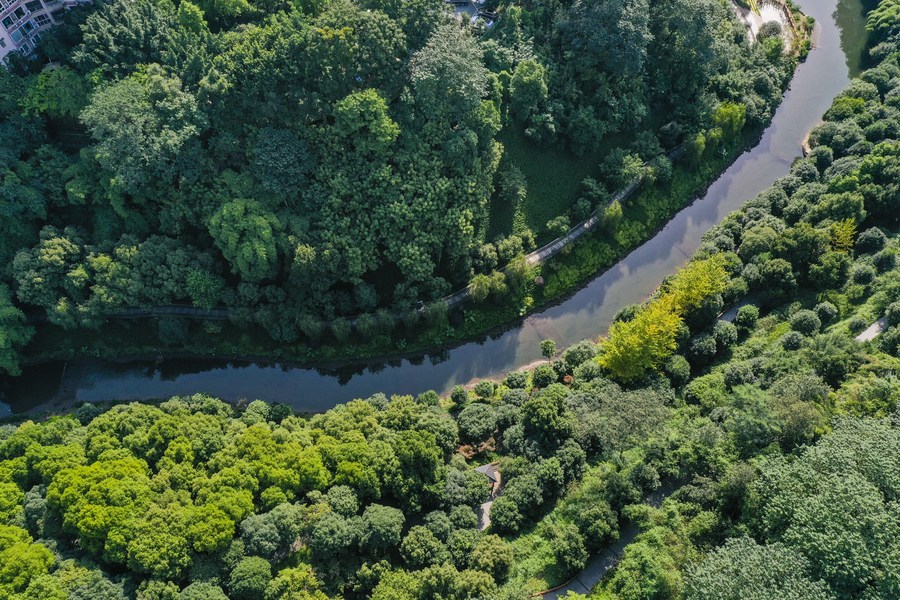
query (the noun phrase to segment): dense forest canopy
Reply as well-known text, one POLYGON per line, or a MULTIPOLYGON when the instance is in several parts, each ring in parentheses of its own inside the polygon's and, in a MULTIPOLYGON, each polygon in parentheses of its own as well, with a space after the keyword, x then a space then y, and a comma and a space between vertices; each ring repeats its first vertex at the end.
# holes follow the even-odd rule
MULTIPOLYGON (((65 24, 46 35, 40 51, 52 64, 16 62, 0 74, 0 182, 0 303, 47 315, 51 323, 66 328, 98 326, 109 313, 121 308, 173 304, 230 308, 242 323, 260 323, 277 342, 315 339, 324 320, 365 314, 384 323, 386 311, 406 311, 466 285, 477 274, 488 276, 531 248, 546 231, 523 228, 487 240, 487 220, 492 204, 522 202, 521 174, 507 158, 497 135, 503 130, 524 132, 529 144, 605 160, 602 181, 593 181, 576 211, 555 215, 548 232, 563 230, 578 216, 597 207, 642 161, 710 129, 732 135, 743 126, 767 122, 796 62, 777 32, 753 46, 726 0, 594 1, 501 4, 496 26, 484 32, 459 22, 441 0, 337 0, 326 2, 99 1, 66 13, 65 24)), ((12 334, 6 346, 19 345, 23 336, 12 334)))
MULTIPOLYGON (((810 152, 772 186, 707 234, 697 255, 644 305, 623 308, 605 340, 582 342, 558 354, 552 342, 542 345, 547 363, 441 397, 434 392, 389 398, 380 393, 307 418, 258 401, 232 406, 204 395, 101 407, 85 404, 65 415, 0 426, 0 596, 17 600, 170 600, 233 599, 518 600, 567 580, 631 524, 641 529, 591 595, 592 600, 709 599, 894 600, 900 593, 898 496, 900 489, 900 238, 897 234, 900 191, 900 27, 884 23, 888 10, 873 11, 874 66, 848 85, 810 137, 810 152), (476 509, 492 495, 490 480, 473 467, 496 462, 505 488, 492 505, 489 528, 481 529, 476 509), (867 342, 853 338, 879 318, 885 330, 867 342), (660 488, 668 495, 658 508, 643 501, 660 488)), ((179 124, 157 142, 204 147, 191 131, 204 127, 197 101, 160 66, 141 67, 96 91, 81 117, 99 127, 112 127, 95 108, 120 94, 151 107, 165 106, 166 125, 179 124)), ((72 227, 42 232, 36 248, 16 253, 16 267, 55 276, 73 293, 88 267, 65 272, 70 255, 112 269, 150 243, 161 264, 215 265, 216 257, 197 258, 172 238, 157 235, 115 255, 84 254, 83 232, 72 227)), ((328 127, 352 141, 352 152, 372 153, 403 138, 403 124, 391 117, 387 98, 368 89, 351 91, 334 103, 328 127)), ((210 228, 275 229, 262 200, 247 197, 216 206, 210 228)), ((438 102, 431 77, 456 77, 437 69, 427 48, 413 58, 422 95, 438 102)), ((25 329, 10 288, 0 286, 0 318, 15 336, 25 329)), ((249 4, 203 26, 248 18, 249 4)), ((481 89, 456 88, 474 106, 485 106, 481 89)), ((429 38, 463 36, 455 27, 439 23, 429 38)), ((17 293, 45 294, 38 276, 17 293)), ((142 110, 125 123, 160 123, 142 110)), ((105 171, 73 167, 82 178, 105 171)), ((161 279, 148 272, 147 286, 157 290, 161 279)), ((119 198, 134 209, 135 196, 124 192, 119 198)), ((230 185, 242 185, 235 170, 230 185)))

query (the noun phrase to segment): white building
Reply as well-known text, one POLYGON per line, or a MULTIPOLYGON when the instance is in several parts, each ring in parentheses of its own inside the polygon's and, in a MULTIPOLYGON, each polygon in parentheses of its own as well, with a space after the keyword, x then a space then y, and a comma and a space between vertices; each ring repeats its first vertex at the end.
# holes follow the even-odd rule
POLYGON ((80 0, 0 0, 0 61, 5 60, 10 53, 17 51, 26 56, 30 55, 34 51, 43 31, 57 23, 59 17, 64 10, 78 4, 80 0))

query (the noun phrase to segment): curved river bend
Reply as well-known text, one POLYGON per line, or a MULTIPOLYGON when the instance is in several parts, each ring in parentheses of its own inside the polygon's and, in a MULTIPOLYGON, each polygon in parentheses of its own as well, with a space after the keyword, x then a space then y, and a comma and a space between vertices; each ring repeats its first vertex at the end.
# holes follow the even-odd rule
POLYGON ((697 249, 702 234, 789 170, 790 163, 799 153, 801 141, 860 67, 865 39, 865 25, 861 0, 800 0, 803 11, 818 21, 816 47, 798 69, 783 102, 758 145, 743 155, 711 186, 705 196, 677 214, 664 229, 566 301, 531 316, 507 332, 483 342, 471 342, 433 357, 352 368, 338 374, 284 365, 176 359, 153 363, 98 363, 50 364, 30 368, 20 377, 6 383, 5 404, 0 403, 0 416, 40 409, 58 409, 80 401, 94 402, 135 399, 151 399, 203 392, 231 401, 255 399, 287 403, 299 410, 314 412, 328 409, 338 403, 380 392, 417 394, 430 388, 442 392, 477 378, 495 377, 540 358, 539 341, 550 337, 563 347, 604 333, 616 312, 625 305, 642 301, 697 249))

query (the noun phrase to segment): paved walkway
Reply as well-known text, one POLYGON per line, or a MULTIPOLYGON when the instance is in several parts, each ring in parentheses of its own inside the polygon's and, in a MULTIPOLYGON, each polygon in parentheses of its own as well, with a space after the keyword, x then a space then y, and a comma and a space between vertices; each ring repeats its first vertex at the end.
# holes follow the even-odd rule
POLYGON ((883 316, 855 338, 856 341, 861 343, 870 341, 874 339, 884 331, 888 326, 887 319, 883 316))
MULTIPOLYGON (((585 567, 575 577, 562 587, 554 591, 543 594, 543 600, 557 600, 562 598, 571 591, 577 593, 587 595, 619 561, 627 545, 633 541, 641 531, 637 526, 630 524, 620 531, 620 536, 618 540, 590 559, 585 567)), ((658 508, 666 498, 678 489, 676 485, 669 483, 647 497, 645 502, 653 507, 658 508)))

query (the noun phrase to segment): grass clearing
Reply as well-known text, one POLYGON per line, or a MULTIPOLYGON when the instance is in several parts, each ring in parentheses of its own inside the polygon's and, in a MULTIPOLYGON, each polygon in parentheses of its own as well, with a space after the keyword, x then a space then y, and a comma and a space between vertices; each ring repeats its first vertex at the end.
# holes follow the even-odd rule
POLYGON ((517 232, 526 227, 537 234, 539 242, 545 241, 542 234, 548 221, 565 213, 579 198, 582 180, 588 177, 597 177, 602 157, 595 154, 578 157, 567 151, 553 146, 540 146, 529 141, 522 130, 509 125, 503 129, 497 137, 504 147, 506 157, 523 172, 526 178, 528 193, 525 201, 518 211, 509 206, 495 206, 499 203, 492 202, 486 239, 490 240, 499 235, 517 232))

